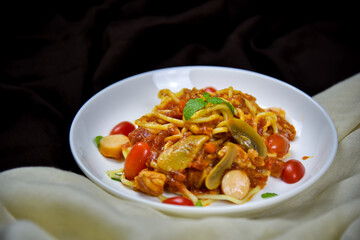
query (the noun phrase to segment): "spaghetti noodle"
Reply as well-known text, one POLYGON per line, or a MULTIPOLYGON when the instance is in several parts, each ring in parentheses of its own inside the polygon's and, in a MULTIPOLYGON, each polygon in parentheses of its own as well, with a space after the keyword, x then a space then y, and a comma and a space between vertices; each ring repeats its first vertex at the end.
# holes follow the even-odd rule
POLYGON ((128 135, 131 146, 139 142, 146 142, 150 148, 150 154, 146 161, 146 166, 134 180, 127 180, 123 174, 123 169, 108 172, 109 176, 138 191, 164 199, 163 192, 168 192, 182 195, 195 202, 199 201, 206 205, 218 200, 225 200, 237 204, 241 204, 249 200, 266 185, 267 180, 270 175, 278 177, 277 171, 281 168, 282 161, 286 155, 269 152, 266 145, 267 138, 274 134, 280 134, 290 141, 294 140, 296 133, 295 129, 285 118, 285 112, 278 108, 262 109, 256 102, 256 98, 250 95, 231 87, 213 92, 207 92, 203 89, 183 89, 179 92, 175 93, 167 89, 159 91, 158 96, 161 101, 153 110, 135 121, 136 129, 128 135), (224 181, 226 174, 228 179, 236 175, 237 180, 224 181), (234 186, 223 186, 233 181, 234 186))

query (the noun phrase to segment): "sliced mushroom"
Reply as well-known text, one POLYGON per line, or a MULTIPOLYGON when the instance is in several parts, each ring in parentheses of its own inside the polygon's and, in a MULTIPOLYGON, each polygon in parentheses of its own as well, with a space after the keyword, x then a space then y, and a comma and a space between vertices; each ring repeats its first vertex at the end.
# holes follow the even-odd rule
POLYGON ((188 165, 188 164, 192 162, 196 156, 196 155, 203 146, 203 144, 209 140, 209 137, 205 135, 191 135, 186 138, 182 139, 171 146, 161 153, 157 161, 157 166, 163 170, 168 171, 177 171, 185 169, 188 165))
POLYGON ((230 168, 237 154, 237 149, 235 144, 227 141, 226 145, 228 148, 226 153, 224 156, 215 166, 210 172, 207 176, 205 180, 205 186, 209 189, 211 190, 216 188, 220 185, 223 174, 226 169, 230 168))
POLYGON ((251 148, 256 150, 261 157, 265 158, 267 154, 267 149, 266 145, 264 141, 258 133, 247 123, 246 122, 236 118, 231 118, 226 121, 226 124, 229 130, 233 137, 240 145, 244 147, 246 151, 251 148))

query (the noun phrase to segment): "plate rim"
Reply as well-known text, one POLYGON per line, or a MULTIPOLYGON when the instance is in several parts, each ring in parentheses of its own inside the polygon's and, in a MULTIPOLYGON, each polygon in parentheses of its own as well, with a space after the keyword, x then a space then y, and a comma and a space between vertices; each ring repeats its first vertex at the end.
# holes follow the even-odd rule
POLYGON ((69 142, 72 155, 82 172, 93 182, 104 190, 121 199, 125 199, 134 201, 145 204, 162 212, 189 217, 203 217, 217 215, 244 214, 267 208, 273 206, 290 199, 299 194, 319 180, 329 169, 335 158, 338 146, 338 137, 336 128, 330 116, 320 104, 313 98, 301 90, 288 83, 267 75, 253 71, 244 69, 230 67, 216 66, 201 65, 197 66, 178 66, 151 70, 121 79, 107 86, 96 93, 87 100, 85 102, 78 110, 74 117, 70 127, 69 136, 69 142), (203 70, 208 69, 236 71, 252 75, 256 75, 268 79, 293 90, 299 93, 317 107, 328 121, 330 125, 333 136, 332 140, 334 145, 329 155, 329 159, 326 164, 317 175, 313 177, 303 184, 297 187, 297 191, 292 191, 288 193, 267 199, 263 202, 262 202, 260 207, 248 202, 246 205, 231 205, 201 208, 197 207, 178 206, 149 201, 145 199, 138 199, 137 197, 129 196, 126 194, 120 194, 108 186, 89 171, 75 153, 73 138, 74 128, 79 118, 79 117, 86 107, 100 95, 105 93, 116 85, 121 85, 127 82, 145 75, 150 75, 156 72, 180 69, 187 69, 199 69, 203 70))

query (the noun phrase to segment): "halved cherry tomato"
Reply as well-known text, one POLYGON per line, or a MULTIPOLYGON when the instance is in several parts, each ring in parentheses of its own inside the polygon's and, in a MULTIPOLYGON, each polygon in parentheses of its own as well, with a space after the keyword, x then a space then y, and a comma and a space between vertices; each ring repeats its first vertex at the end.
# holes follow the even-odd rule
POLYGON ((211 93, 212 92, 216 92, 216 89, 213 87, 210 86, 203 89, 205 90, 203 91, 211 93))
POLYGON ((281 157, 288 153, 290 146, 289 140, 287 138, 280 134, 273 134, 267 138, 266 143, 269 152, 273 153, 277 153, 277 157, 281 157))
POLYGON ((175 197, 167 198, 167 199, 163 201, 163 203, 177 205, 190 206, 194 206, 194 203, 189 199, 181 196, 177 196, 175 197))
POLYGON ((135 126, 131 123, 127 121, 123 121, 118 124, 111 130, 110 135, 118 134, 122 134, 123 135, 128 136, 128 134, 134 130, 135 130, 135 126))
POLYGON ((150 148, 148 144, 144 142, 137 142, 131 149, 128 155, 125 160, 124 166, 124 170, 125 178, 129 180, 133 180, 140 172, 142 170, 147 167, 146 166, 146 161, 148 157, 150 154, 150 148))
POLYGON ((295 183, 302 179, 305 174, 305 168, 301 162, 297 160, 293 159, 292 159, 285 162, 284 167, 282 171, 281 179, 285 182, 288 183, 295 183))

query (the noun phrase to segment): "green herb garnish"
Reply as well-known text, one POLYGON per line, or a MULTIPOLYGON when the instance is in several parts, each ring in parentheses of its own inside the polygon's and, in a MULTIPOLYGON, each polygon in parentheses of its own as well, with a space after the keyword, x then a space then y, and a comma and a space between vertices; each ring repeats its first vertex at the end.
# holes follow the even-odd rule
POLYGON ((119 178, 111 177, 111 179, 117 181, 121 182, 121 179, 119 178))
POLYGON ((187 102, 183 111, 184 117, 186 121, 190 119, 193 114, 197 111, 205 107, 208 104, 201 98, 197 98, 195 99, 191 99, 187 102))
POLYGON ((100 140, 104 137, 100 136, 96 136, 98 137, 95 137, 94 141, 95 141, 97 148, 99 148, 100 142, 100 140))
POLYGON ((224 103, 228 106, 232 113, 233 115, 235 112, 235 110, 231 103, 228 102, 223 100, 223 99, 216 97, 211 97, 209 93, 205 92, 204 93, 203 95, 204 99, 201 98, 191 99, 187 102, 183 111, 184 117, 187 122, 191 117, 192 117, 195 112, 202 109, 209 103, 216 105, 219 104, 224 103))
POLYGON ((195 204, 196 207, 203 207, 202 203, 200 203, 202 202, 198 200, 195 204))
POLYGON ((270 193, 268 192, 261 195, 262 198, 268 198, 273 197, 278 195, 275 193, 270 193))

